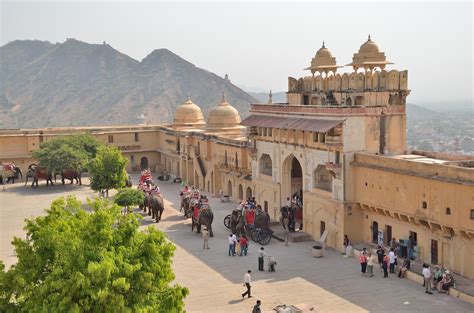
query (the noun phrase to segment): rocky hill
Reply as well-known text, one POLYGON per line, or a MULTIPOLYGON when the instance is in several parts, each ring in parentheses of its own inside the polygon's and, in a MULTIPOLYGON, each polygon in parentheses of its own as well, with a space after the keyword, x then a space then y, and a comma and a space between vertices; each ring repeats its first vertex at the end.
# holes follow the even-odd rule
POLYGON ((127 124, 146 123, 159 123, 171 121, 176 106, 183 102, 189 93, 195 103, 200 105, 205 116, 212 107, 218 104, 225 88, 226 97, 239 111, 243 117, 248 114, 249 104, 257 101, 227 80, 203 69, 199 68, 166 49, 155 50, 140 62, 114 49, 106 44, 90 44, 69 38, 65 43, 56 44, 40 41, 14 41, 0 48, 0 128, 127 124))

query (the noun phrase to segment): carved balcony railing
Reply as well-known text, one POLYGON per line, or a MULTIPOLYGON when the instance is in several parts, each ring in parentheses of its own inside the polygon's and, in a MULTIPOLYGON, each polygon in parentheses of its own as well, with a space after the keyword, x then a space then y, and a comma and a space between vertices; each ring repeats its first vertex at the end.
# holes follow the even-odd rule
POLYGON ((325 140, 326 145, 333 146, 342 146, 342 136, 334 136, 326 135, 325 140))

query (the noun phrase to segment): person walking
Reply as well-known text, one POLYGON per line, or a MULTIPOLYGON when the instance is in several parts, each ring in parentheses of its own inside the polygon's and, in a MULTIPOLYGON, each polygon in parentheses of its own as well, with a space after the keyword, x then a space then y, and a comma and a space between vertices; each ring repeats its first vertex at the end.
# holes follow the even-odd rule
POLYGON ((395 273, 395 255, 394 250, 395 249, 391 248, 389 253, 390 269, 390 273, 395 273))
POLYGON ((373 268, 375 260, 375 257, 373 256, 371 252, 369 252, 367 259, 367 273, 369 277, 373 277, 374 276, 373 272, 373 268))
POLYGON ((425 263, 423 266, 422 274, 424 278, 425 290, 426 293, 431 294, 432 294, 431 289, 431 272, 429 267, 430 266, 425 263))
POLYGON ((253 297, 251 295, 251 270, 248 270, 246 274, 244 276, 244 283, 243 285, 247 288, 246 292, 242 294, 242 298, 243 300, 246 294, 249 298, 253 297))
POLYGON ((361 276, 365 276, 366 275, 367 261, 367 257, 365 253, 365 251, 362 251, 359 256, 359 260, 361 267, 361 276))
POLYGON ((260 304, 261 306, 261 302, 262 301, 258 300, 257 301, 253 308, 252 313, 261 313, 260 304))
POLYGON ((384 278, 387 278, 388 276, 389 257, 385 254, 385 251, 384 254, 382 263, 382 267, 384 274, 384 278))
POLYGON ((264 246, 263 248, 262 246, 258 252, 258 270, 260 271, 264 271, 264 259, 266 255, 266 254, 264 250, 264 246))
POLYGON ((247 256, 248 248, 248 240, 245 234, 240 238, 241 254, 240 253, 241 257, 243 255, 247 256))
POLYGON ((209 232, 206 227, 202 230, 203 242, 203 249, 209 249, 208 240, 209 242, 209 232))

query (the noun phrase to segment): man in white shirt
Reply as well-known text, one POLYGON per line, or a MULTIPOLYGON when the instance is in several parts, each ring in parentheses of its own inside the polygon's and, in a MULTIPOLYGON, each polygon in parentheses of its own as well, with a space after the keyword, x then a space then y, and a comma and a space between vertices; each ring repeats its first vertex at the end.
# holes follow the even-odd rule
POLYGON ((259 251, 258 252, 258 267, 259 271, 264 271, 264 259, 266 255, 265 250, 264 252, 264 247, 261 247, 259 251))
POLYGON ((395 271, 395 254, 393 248, 391 248, 389 253, 390 267, 390 273, 394 273, 395 271))
POLYGON ((251 284, 251 278, 250 273, 251 275, 251 270, 248 270, 246 274, 244 276, 244 280, 243 282, 247 289, 246 292, 241 295, 243 300, 246 294, 247 296, 248 294, 248 298, 252 297, 251 294, 251 287, 250 282, 251 284))
POLYGON ((422 274, 424 278, 424 281, 426 290, 425 292, 429 294, 432 294, 431 289, 431 271, 428 265, 427 264, 423 264, 423 267, 422 274))
POLYGON ((230 234, 228 241, 229 242, 229 246, 228 255, 231 256, 235 256, 235 246, 237 242, 237 240, 235 234, 230 234))

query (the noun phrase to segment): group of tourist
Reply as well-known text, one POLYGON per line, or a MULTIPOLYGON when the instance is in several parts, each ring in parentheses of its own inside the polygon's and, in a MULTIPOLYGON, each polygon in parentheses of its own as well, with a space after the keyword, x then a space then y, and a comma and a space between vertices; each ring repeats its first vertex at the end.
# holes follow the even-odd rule
POLYGON ((425 292, 432 295, 432 290, 436 290, 440 293, 447 293, 450 287, 454 286, 454 278, 451 273, 447 270, 443 270, 439 265, 435 265, 433 271, 428 264, 424 263, 423 266, 422 273, 424 280, 423 286, 425 287, 425 292))
POLYGON ((236 233, 230 233, 228 241, 229 241, 228 254, 230 256, 247 256, 248 248, 249 241, 246 235, 242 235, 239 239, 235 234, 236 233))
MULTIPOLYGON (((383 277, 388 279, 389 273, 396 274, 400 278, 406 277, 406 272, 410 269, 411 263, 410 258, 405 258, 401 265, 398 264, 398 259, 397 255, 398 250, 395 244, 396 242, 394 237, 388 250, 378 244, 376 252, 377 258, 364 247, 359 256, 359 260, 362 276, 370 277, 374 276, 373 268, 376 260, 381 271, 383 271, 383 277)), ((432 290, 436 290, 440 293, 447 293, 454 284, 454 278, 449 270, 445 270, 436 264, 432 270, 428 264, 423 263, 422 275, 424 279, 423 285, 427 294, 432 294, 432 290)), ((344 237, 344 246, 350 248, 350 242, 346 234, 344 237)))
MULTIPOLYGON (((407 257, 404 261, 400 266, 398 262, 398 257, 396 253, 394 247, 387 250, 383 247, 380 244, 377 248, 376 252, 377 258, 373 253, 368 251, 364 247, 359 256, 359 261, 361 268, 361 276, 373 277, 374 275, 373 268, 376 263, 377 262, 381 271, 383 272, 383 277, 388 279, 389 273, 396 274, 400 278, 404 278, 411 265, 410 261, 407 257)), ((349 240, 346 235, 344 239, 344 246, 350 246, 349 240)))

